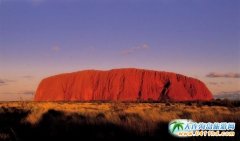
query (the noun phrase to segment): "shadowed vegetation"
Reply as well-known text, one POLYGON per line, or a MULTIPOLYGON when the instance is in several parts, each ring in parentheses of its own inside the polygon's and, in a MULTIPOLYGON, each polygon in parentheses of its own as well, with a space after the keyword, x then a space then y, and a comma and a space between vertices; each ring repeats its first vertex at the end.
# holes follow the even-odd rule
POLYGON ((218 140, 223 141, 227 140, 234 141, 239 138, 240 107, 227 103, 226 105, 218 103, 219 100, 211 102, 210 106, 208 102, 200 102, 170 103, 167 104, 163 103, 109 103, 95 102, 91 103, 67 102, 6 102, 0 103, 0 141, 25 141, 40 140, 84 140, 125 140, 129 139, 140 140, 156 140, 160 141, 169 140, 199 141, 206 140, 218 140), (182 139, 171 136, 168 131, 168 125, 169 121, 180 118, 191 119, 195 121, 204 121, 208 122, 225 121, 229 122, 233 121, 237 123, 236 128, 236 137, 226 137, 222 138, 218 137, 214 138, 199 137, 193 138, 186 138, 182 139))

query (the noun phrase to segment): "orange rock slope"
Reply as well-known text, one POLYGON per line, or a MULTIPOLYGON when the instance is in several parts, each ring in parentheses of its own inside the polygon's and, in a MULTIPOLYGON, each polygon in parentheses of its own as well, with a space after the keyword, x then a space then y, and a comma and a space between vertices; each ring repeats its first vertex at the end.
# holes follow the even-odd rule
POLYGON ((174 101, 181 101, 208 100, 212 100, 212 94, 204 84, 200 81, 196 79, 173 73, 147 70, 137 69, 116 69, 112 70, 106 71, 91 70, 81 71, 72 73, 62 74, 50 77, 43 80, 40 84, 36 92, 34 100, 37 101, 92 101, 96 100, 111 101, 146 101, 150 100, 163 101, 167 100, 174 101))

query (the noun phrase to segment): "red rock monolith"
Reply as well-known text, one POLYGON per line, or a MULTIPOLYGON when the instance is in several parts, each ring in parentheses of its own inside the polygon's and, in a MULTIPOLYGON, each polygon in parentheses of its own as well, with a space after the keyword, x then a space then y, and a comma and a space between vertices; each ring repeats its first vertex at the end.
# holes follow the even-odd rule
POLYGON ((167 101, 197 101, 195 100, 206 101, 210 100, 213 98, 211 93, 205 85, 204 83, 199 80, 193 78, 178 74, 167 72, 156 71, 139 69, 115 69, 107 71, 88 70, 71 73, 62 74, 50 77, 42 80, 37 89, 34 100, 37 101, 167 101))

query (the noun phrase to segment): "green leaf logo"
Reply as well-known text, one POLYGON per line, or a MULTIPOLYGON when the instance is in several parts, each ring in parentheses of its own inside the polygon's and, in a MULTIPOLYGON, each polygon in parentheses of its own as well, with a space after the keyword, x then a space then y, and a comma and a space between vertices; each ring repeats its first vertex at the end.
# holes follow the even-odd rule
POLYGON ((173 123, 173 128, 171 132, 172 132, 173 134, 176 129, 181 130, 183 130, 183 127, 184 123, 179 121, 175 121, 170 124, 171 126, 173 123))

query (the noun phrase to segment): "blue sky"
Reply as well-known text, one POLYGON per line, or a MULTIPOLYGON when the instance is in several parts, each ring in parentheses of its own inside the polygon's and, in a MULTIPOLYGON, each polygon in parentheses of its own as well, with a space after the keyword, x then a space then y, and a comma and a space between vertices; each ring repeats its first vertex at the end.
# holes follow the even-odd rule
POLYGON ((0 100, 13 100, 21 98, 26 99, 31 98, 39 83, 42 78, 59 73, 76 71, 84 69, 106 69, 132 67, 158 70, 175 72, 194 77, 204 81, 211 91, 215 94, 222 92, 240 91, 240 82, 239 78, 240 66, 240 2, 236 0, 127 0, 20 0, 0 0, 0 100), (210 77, 209 73, 215 74, 210 77))

